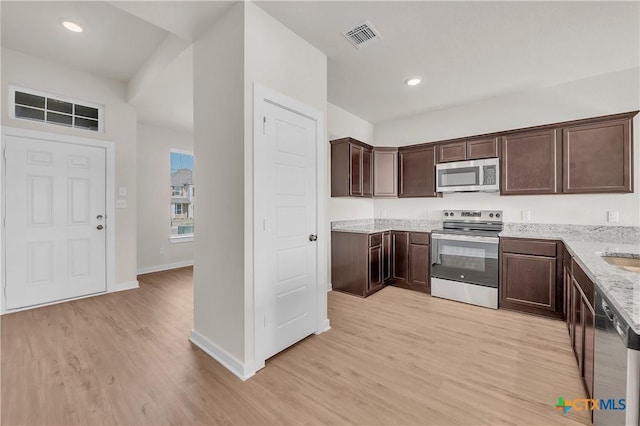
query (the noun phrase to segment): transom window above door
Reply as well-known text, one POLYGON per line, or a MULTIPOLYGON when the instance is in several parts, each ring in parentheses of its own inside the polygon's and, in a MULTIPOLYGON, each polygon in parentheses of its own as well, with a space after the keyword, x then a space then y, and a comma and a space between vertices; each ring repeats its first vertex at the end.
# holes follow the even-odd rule
POLYGON ((104 106, 72 99, 30 89, 13 86, 9 86, 10 109, 9 113, 12 118, 29 120, 99 132, 103 131, 104 106))

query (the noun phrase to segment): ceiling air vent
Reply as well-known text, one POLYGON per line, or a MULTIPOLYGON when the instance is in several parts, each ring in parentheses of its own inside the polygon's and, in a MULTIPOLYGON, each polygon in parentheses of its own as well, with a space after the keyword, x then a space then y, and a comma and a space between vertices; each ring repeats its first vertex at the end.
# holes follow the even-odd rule
POLYGON ((350 29, 343 32, 343 34, 352 45, 358 49, 360 49, 374 42, 382 39, 382 37, 369 21, 365 21, 350 29))

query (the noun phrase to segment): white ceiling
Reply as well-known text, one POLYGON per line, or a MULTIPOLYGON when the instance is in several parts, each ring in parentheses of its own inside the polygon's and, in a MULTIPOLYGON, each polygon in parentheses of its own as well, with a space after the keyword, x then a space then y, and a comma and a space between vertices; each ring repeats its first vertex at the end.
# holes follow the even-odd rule
MULTIPOLYGON (((260 1, 259 6, 328 55, 329 101, 373 123, 535 87, 545 86, 640 65, 640 2, 548 2, 526 1, 504 2, 465 1, 438 2, 422 1, 260 1), (383 36, 383 40, 358 51, 340 33, 368 18, 383 36), (411 89, 402 83, 405 79, 415 75, 424 77, 423 84, 411 89)), ((138 109, 140 121, 186 129, 193 128, 192 49, 184 49, 232 6, 230 1, 129 1, 125 2, 51 1, 3 1, 1 7, 2 45, 123 82, 136 89, 130 100, 138 109), (81 35, 62 30, 58 20, 64 17, 76 20, 86 28, 81 35)))
POLYGON ((328 95, 329 101, 373 123, 534 87, 550 85, 640 65, 640 2, 539 2, 535 1, 489 2, 480 1, 446 2, 355 1, 351 2, 313 1, 299 2, 268 1, 257 3, 263 9, 328 55, 328 95), (370 20, 383 37, 382 41, 357 50, 347 42, 341 33, 366 19, 370 20), (424 77, 422 85, 412 88, 404 85, 404 80, 415 75, 424 77))
POLYGON ((71 1, 67 2, 47 1, 2 1, 0 5, 1 9, 1 40, 3 46, 67 65, 104 77, 127 83, 168 34, 168 32, 150 23, 103 2, 71 1), (68 18, 84 27, 83 33, 73 33, 66 30, 60 24, 60 18, 68 18))

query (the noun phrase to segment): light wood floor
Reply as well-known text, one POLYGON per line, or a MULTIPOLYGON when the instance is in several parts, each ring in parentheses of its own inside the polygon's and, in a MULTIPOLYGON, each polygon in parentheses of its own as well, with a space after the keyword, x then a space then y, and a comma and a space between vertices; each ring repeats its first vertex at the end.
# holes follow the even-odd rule
POLYGON ((378 425, 401 424, 475 425, 482 424, 588 424, 587 414, 571 411, 565 417, 552 406, 560 395, 566 399, 585 398, 564 323, 522 314, 478 308, 395 288, 386 288, 365 300, 335 292, 329 293, 329 313, 332 329, 323 335, 312 336, 268 361, 266 368, 244 384, 188 341, 192 320, 191 269, 184 269, 141 276, 138 289, 2 316, 1 333, 1 420, 3 425, 24 424, 129 424, 357 424, 378 425))

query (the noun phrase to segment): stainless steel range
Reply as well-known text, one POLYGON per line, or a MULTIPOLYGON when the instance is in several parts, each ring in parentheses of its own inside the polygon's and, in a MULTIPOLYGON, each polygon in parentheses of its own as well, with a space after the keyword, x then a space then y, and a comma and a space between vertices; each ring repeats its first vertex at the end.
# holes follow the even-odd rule
POLYGON ((443 214, 443 229, 432 231, 431 278, 431 295, 443 298, 495 309, 498 307, 498 262, 499 232, 503 230, 502 211, 485 211, 445 210, 443 214))

